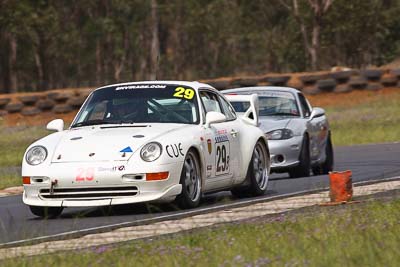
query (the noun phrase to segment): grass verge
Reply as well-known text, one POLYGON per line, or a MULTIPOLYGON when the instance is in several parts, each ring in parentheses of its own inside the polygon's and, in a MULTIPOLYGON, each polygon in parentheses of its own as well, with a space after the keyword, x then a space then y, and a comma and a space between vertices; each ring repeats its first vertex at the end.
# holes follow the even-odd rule
POLYGON ((367 91, 358 91, 348 94, 330 94, 318 96, 311 98, 313 105, 325 108, 331 127, 334 146, 340 146, 373 143, 396 142, 400 141, 400 117, 397 115, 400 114, 400 89, 394 89, 392 90, 382 90, 381 92, 367 91))
POLYGON ((4 152, 0 158, 0 167, 20 166, 24 152, 29 145, 35 141, 50 133, 42 127, 32 126, 34 127, 22 126, 16 127, 0 127, 0 151, 4 152))
POLYGON ((49 132, 42 127, 33 126, 33 127, 22 126, 14 127, 5 127, 0 125, 0 151, 2 152, 0 158, 0 189, 12 186, 21 185, 21 176, 20 169, 23 156, 26 149, 30 144, 48 134, 49 132))
POLYGON ((356 205, 324 208, 314 208, 310 211, 293 213, 241 223, 222 226, 148 240, 141 240, 113 246, 103 246, 91 249, 3 261, 1 266, 158 266, 312 266, 396 266, 400 260, 398 245, 400 241, 400 228, 398 224, 400 220, 400 200, 397 192, 396 200, 384 201, 372 201, 356 205))

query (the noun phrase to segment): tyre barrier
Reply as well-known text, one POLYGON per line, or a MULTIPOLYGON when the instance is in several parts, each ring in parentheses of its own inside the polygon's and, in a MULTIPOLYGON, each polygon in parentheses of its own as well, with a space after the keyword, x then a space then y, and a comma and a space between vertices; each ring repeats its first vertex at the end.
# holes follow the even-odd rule
MULTIPOLYGON (((340 69, 337 71, 324 71, 309 73, 269 74, 258 76, 247 76, 231 78, 230 77, 202 80, 202 82, 207 83, 219 90, 241 87, 258 86, 288 86, 300 90, 306 94, 315 95, 325 93, 345 93, 355 90, 366 90, 377 91, 386 87, 400 87, 400 69, 379 69, 347 70, 340 69)), ((0 117, 9 114, 19 114, 23 116, 34 116, 45 112, 49 112, 57 114, 63 114, 77 111, 94 88, 84 88, 82 89, 76 89, 54 90, 43 92, 0 95, 0 117)))
POLYGON ((9 114, 19 114, 23 116, 33 116, 38 115, 44 112, 49 112, 57 114, 64 114, 77 111, 81 106, 87 97, 93 89, 67 89, 65 90, 55 90, 44 92, 0 95, 0 116, 5 116, 9 114))

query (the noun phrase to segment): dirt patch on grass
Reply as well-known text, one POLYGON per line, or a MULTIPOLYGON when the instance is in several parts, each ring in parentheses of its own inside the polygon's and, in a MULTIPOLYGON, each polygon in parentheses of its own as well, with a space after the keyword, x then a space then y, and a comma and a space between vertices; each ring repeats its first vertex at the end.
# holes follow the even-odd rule
POLYGON ((13 114, 9 114, 6 116, 0 118, 0 125, 4 125, 9 127, 20 126, 44 126, 52 120, 57 119, 63 119, 66 125, 68 125, 71 123, 77 112, 78 111, 74 111, 66 114, 55 114, 51 112, 43 112, 37 115, 27 117, 22 115, 18 113, 13 114))
POLYGON ((400 97, 400 88, 386 88, 378 91, 354 90, 350 92, 346 93, 327 93, 316 95, 308 95, 307 97, 313 106, 316 106, 324 108, 327 107, 348 107, 356 105, 365 104, 377 101, 382 99, 389 99, 393 97, 393 96, 400 97))

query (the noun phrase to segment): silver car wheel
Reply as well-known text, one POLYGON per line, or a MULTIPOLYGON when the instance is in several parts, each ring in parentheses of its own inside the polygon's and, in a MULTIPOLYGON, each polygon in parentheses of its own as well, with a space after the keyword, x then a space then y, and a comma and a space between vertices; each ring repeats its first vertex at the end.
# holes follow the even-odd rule
POLYGON ((263 190, 266 188, 268 180, 268 171, 266 165, 266 158, 264 150, 261 144, 257 143, 253 153, 253 171, 255 179, 260 189, 263 190))
POLYGON ((189 197, 192 201, 197 201, 197 200, 200 196, 200 176, 199 169, 197 161, 195 157, 192 153, 189 153, 184 163, 185 173, 185 188, 187 193, 189 197))

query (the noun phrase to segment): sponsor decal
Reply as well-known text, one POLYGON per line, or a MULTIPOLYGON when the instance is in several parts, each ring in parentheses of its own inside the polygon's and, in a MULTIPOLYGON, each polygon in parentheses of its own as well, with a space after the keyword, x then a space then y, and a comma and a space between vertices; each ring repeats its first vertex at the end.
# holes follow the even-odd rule
POLYGON ((166 148, 167 155, 171 158, 178 158, 180 156, 184 156, 183 152, 182 144, 180 143, 176 144, 167 145, 166 148))
POLYGON ((125 148, 120 151, 120 153, 129 153, 133 152, 133 151, 130 146, 129 146, 125 148))
POLYGON ((227 135, 220 135, 222 136, 217 136, 215 137, 215 141, 216 143, 229 142, 229 139, 227 135))
POLYGON ((216 151, 215 156, 216 156, 215 161, 216 171, 216 175, 228 174, 229 172, 230 147, 229 137, 226 135, 215 136, 215 146, 216 151))
POLYGON ((270 91, 264 91, 257 93, 260 95, 270 97, 278 97, 290 99, 295 100, 295 96, 292 93, 288 92, 270 91))
POLYGON ((219 135, 227 134, 227 130, 225 129, 221 130, 218 130, 217 133, 219 135))
POLYGON ((121 86, 116 88, 115 90, 117 91, 124 90, 141 89, 156 88, 165 89, 166 87, 166 85, 148 85, 144 84, 142 85, 135 85, 121 86))
POLYGON ((211 139, 207 139, 207 143, 208 153, 211 154, 212 152, 212 143, 211 139))
POLYGON ((173 95, 174 97, 179 98, 184 98, 189 100, 193 99, 194 95, 195 95, 195 91, 192 89, 190 88, 178 87, 175 89, 175 93, 173 95))
POLYGON ((98 167, 98 169, 96 169, 100 172, 108 172, 123 171, 125 170, 125 166, 123 165, 119 165, 121 166, 104 167, 98 167))
POLYGON ((125 148, 120 151, 120 153, 122 153, 121 157, 124 157, 122 158, 126 157, 126 153, 132 153, 133 151, 130 146, 129 146, 125 148))
POLYGON ((78 182, 89 181, 89 182, 94 180, 94 168, 92 167, 88 167, 90 168, 78 168, 77 170, 77 174, 75 178, 75 181, 78 182))

